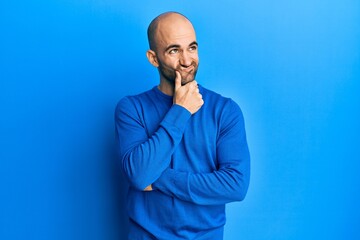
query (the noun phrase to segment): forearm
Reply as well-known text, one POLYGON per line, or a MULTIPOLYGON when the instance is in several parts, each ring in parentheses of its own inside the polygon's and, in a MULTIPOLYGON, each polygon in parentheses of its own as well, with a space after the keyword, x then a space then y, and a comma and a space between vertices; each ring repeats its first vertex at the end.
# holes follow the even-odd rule
POLYGON ((160 127, 158 131, 150 138, 141 144, 131 149, 122 156, 122 167, 131 184, 137 189, 142 190, 157 179, 161 174, 169 165, 171 160, 171 156, 176 146, 181 138, 181 134, 178 132, 173 132, 169 134, 163 127, 160 127))
POLYGON ((242 166, 242 170, 229 168, 217 170, 211 173, 195 173, 183 172, 168 168, 163 173, 159 179, 153 184, 153 189, 158 190, 170 196, 172 196, 182 200, 192 202, 201 205, 212 205, 223 204, 234 201, 239 201, 243 200, 247 192, 249 181, 249 165, 246 166, 242 166))
POLYGON ((191 116, 189 112, 180 106, 173 105, 162 121, 160 122, 158 130, 149 138, 147 136, 144 129, 134 129, 125 124, 120 121, 117 122, 117 128, 121 161, 124 172, 132 186, 140 190, 144 190, 149 185, 154 182, 169 165, 171 160, 171 156, 174 150, 181 140, 186 123, 191 116))

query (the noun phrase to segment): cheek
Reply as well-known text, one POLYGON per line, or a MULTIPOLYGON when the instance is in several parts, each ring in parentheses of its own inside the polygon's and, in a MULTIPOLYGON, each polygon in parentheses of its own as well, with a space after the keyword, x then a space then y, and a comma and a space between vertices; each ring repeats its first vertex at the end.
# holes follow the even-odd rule
POLYGON ((193 61, 197 64, 199 63, 199 59, 198 54, 194 54, 192 57, 193 61))
POLYGON ((158 58, 159 64, 160 64, 164 67, 162 68, 173 68, 174 64, 175 66, 176 60, 175 58, 172 58, 168 56, 160 56, 162 57, 158 58))
POLYGON ((168 62, 164 64, 164 66, 165 68, 170 70, 174 70, 178 69, 179 66, 178 61, 170 61, 172 62, 168 62))
POLYGON ((168 64, 162 63, 160 66, 160 70, 163 74, 168 76, 168 77, 172 78, 174 77, 175 79, 175 70, 177 69, 168 64))

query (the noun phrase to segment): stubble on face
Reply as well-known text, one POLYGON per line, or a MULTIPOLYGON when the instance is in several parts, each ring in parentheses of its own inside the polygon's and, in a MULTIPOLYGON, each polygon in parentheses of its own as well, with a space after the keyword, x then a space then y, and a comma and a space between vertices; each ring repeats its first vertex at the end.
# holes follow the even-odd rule
POLYGON ((174 88, 176 75, 176 71, 180 72, 182 85, 189 83, 195 79, 198 68, 199 61, 198 61, 196 37, 195 31, 190 21, 183 16, 175 13, 167 13, 158 18, 155 27, 150 32, 153 37, 151 44, 154 56, 155 54, 157 67, 160 75, 160 83, 159 88, 166 94, 171 95, 174 88), (169 53, 175 49, 179 53, 169 53), (189 50, 192 48, 196 48, 193 50, 189 50), (187 52, 183 55, 186 50, 187 52))
POLYGON ((192 69, 188 72, 182 70, 180 64, 174 68, 169 67, 163 64, 164 63, 159 63, 159 67, 158 68, 160 75, 170 83, 174 86, 176 75, 175 71, 176 72, 177 70, 180 74, 182 78, 182 85, 184 85, 195 80, 198 68, 198 64, 194 62, 191 63, 191 67, 192 69))

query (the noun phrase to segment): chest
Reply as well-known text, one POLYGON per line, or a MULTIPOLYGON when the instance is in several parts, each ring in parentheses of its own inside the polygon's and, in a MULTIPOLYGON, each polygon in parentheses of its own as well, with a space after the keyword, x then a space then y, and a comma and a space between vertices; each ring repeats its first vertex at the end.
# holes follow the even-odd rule
MULTIPOLYGON (((181 142, 176 146, 171 157, 171 167, 180 171, 197 172, 211 172, 217 169, 216 149, 216 145, 219 128, 216 115, 208 109, 200 109, 198 112, 191 116, 186 125, 181 142)), ((159 129, 161 121, 167 113, 171 106, 159 108, 159 106, 152 106, 147 108, 148 111, 143 113, 143 118, 144 124, 148 137, 150 137, 159 129)))

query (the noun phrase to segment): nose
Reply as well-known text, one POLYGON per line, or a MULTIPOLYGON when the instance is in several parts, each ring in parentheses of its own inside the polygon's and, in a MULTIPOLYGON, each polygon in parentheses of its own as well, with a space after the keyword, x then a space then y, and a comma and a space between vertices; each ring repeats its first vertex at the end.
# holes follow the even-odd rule
POLYGON ((191 66, 192 60, 191 56, 190 55, 190 54, 185 51, 183 51, 180 55, 179 61, 181 66, 183 67, 187 67, 191 66))

